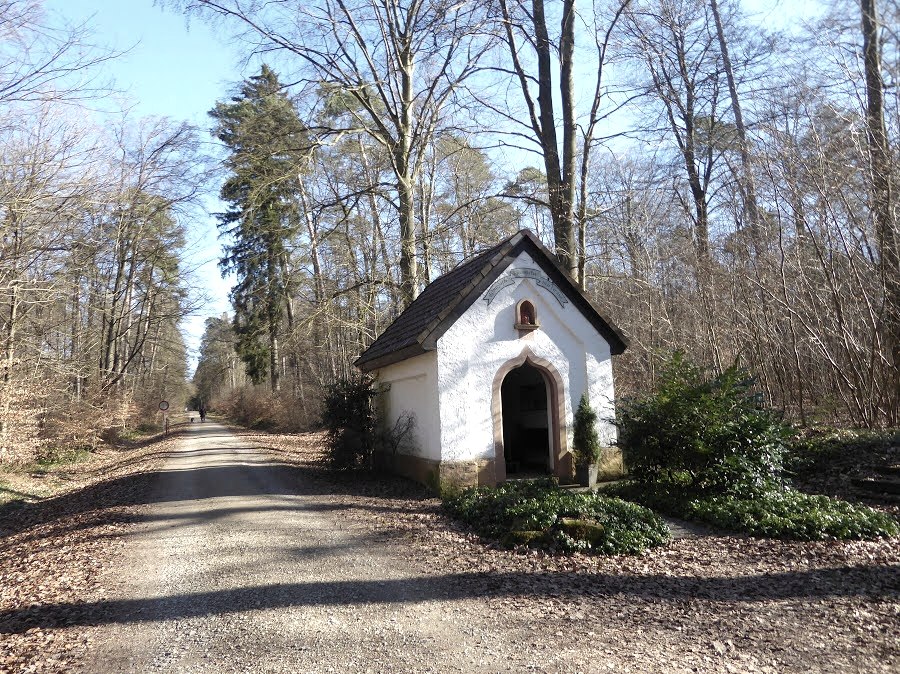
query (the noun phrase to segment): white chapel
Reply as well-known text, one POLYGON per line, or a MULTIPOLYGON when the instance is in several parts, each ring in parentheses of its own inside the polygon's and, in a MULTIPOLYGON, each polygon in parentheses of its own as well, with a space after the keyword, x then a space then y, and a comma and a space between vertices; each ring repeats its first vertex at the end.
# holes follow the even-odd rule
POLYGON ((465 261, 427 286, 418 297, 355 362, 360 369, 375 376, 379 392, 378 407, 384 429, 399 440, 392 456, 383 457, 396 471, 432 486, 493 485, 517 476, 555 475, 565 482, 573 472, 571 448, 573 414, 584 392, 598 416, 598 431, 605 448, 600 463, 601 475, 611 479, 622 474, 621 454, 613 445, 615 440, 612 356, 623 352, 627 343, 620 331, 601 314, 533 233, 523 230, 465 261))

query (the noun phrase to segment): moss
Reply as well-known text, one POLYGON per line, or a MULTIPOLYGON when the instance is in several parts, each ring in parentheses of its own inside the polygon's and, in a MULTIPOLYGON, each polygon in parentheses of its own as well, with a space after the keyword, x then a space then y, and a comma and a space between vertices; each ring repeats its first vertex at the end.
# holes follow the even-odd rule
POLYGON ((501 544, 505 547, 510 548, 518 546, 530 546, 541 541, 545 538, 546 532, 542 531, 514 530, 506 533, 501 539, 501 544))
POLYGON ((598 545, 604 538, 606 534, 605 526, 596 522, 582 519, 564 518, 560 518, 557 525, 560 530, 572 538, 585 541, 594 546, 598 545))

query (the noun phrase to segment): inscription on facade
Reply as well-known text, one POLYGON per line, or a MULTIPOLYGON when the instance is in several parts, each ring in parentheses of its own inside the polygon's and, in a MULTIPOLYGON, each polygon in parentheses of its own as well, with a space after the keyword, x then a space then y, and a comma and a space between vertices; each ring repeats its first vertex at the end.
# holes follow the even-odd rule
POLYGON ((514 278, 506 276, 499 279, 493 283, 485 294, 484 298, 488 306, 500 291, 516 282, 514 278))
POLYGON ((564 293, 545 275, 540 270, 533 268, 521 268, 512 270, 494 282, 483 296, 488 306, 498 293, 505 288, 515 284, 517 279, 527 278, 533 279, 538 286, 545 289, 549 292, 559 301, 560 305, 564 307, 568 300, 564 293))
POLYGON ((559 301, 560 305, 564 307, 568 300, 564 293, 548 278, 540 278, 536 280, 536 284, 541 287, 547 290, 559 301))

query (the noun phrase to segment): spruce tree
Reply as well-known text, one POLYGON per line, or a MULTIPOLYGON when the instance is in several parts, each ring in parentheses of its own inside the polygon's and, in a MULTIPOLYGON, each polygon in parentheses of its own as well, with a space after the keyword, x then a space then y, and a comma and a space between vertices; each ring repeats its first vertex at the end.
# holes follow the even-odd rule
POLYGON ((223 273, 234 272, 238 280, 230 295, 235 314, 236 348, 253 382, 259 383, 269 378, 273 392, 279 389, 279 340, 280 326, 289 294, 290 279, 287 274, 287 250, 297 222, 294 196, 308 153, 307 130, 273 70, 263 64, 260 74, 245 80, 238 94, 228 102, 218 102, 209 114, 215 121, 213 133, 230 151, 224 163, 229 173, 219 195, 229 206, 228 210, 217 215, 220 231, 228 237, 220 264, 223 273))

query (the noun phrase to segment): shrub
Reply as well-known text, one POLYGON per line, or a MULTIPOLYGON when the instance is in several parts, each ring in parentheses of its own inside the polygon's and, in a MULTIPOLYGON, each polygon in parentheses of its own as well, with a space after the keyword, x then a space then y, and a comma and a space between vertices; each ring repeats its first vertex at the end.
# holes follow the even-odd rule
MULTIPOLYGON (((275 394, 265 385, 247 385, 219 393, 206 405, 206 409, 222 415, 235 422, 250 428, 272 431, 293 432, 306 430, 320 426, 319 400, 309 394, 308 386, 306 398, 294 398, 291 393, 285 391, 275 394)), ((195 397, 190 403, 191 409, 196 410, 198 401, 195 397)))
POLYGON ((377 420, 373 403, 376 392, 373 378, 364 375, 340 380, 328 388, 323 403, 322 422, 327 431, 328 443, 326 462, 333 468, 339 469, 362 468, 371 468, 376 441, 377 420))
POLYGON ((468 488, 445 498, 444 506, 453 517, 467 524, 480 535, 500 541, 506 545, 527 545, 565 552, 582 551, 604 554, 636 554, 650 547, 662 545, 669 540, 669 532, 665 523, 651 511, 636 504, 591 493, 575 493, 560 489, 554 482, 548 481, 507 483, 494 488, 480 487, 468 488))
POLYGON ((753 391, 753 379, 735 365, 711 378, 677 352, 665 368, 658 391, 646 398, 624 402, 618 413, 619 442, 629 471, 635 480, 645 484, 665 482, 674 490, 686 493, 749 495, 763 493, 779 483, 782 467, 782 457, 787 431, 776 414, 763 406, 759 395, 753 391))
MULTIPOLYGON (((278 418, 282 403, 280 399, 269 390, 263 387, 246 386, 231 390, 228 394, 218 398, 207 407, 248 428, 270 430, 278 428, 278 418)), ((197 409, 199 401, 193 400, 191 405, 192 409, 197 409)))
POLYGON ((576 465, 587 465, 594 464, 599 460, 601 447, 596 427, 597 415, 590 405, 586 394, 582 394, 578 407, 574 415, 573 426, 573 444, 574 456, 576 465))

